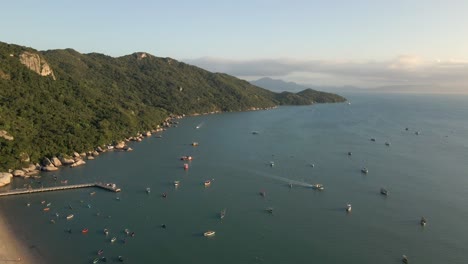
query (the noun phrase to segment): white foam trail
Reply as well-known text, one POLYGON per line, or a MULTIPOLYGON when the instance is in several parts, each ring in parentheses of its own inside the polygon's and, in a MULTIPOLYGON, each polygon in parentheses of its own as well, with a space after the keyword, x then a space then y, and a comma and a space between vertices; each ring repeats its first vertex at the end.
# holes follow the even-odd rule
POLYGON ((311 188, 313 187, 313 185, 302 181, 294 180, 279 176, 261 172, 257 171, 254 171, 250 170, 252 173, 265 177, 278 180, 286 183, 290 183, 295 185, 298 186, 306 187, 311 188))

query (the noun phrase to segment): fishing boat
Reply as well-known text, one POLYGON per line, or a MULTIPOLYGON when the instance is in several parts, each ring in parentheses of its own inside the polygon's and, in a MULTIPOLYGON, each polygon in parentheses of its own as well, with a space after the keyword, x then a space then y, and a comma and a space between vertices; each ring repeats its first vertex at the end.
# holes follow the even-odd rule
POLYGON ((49 211, 51 209, 48 207, 44 208, 43 207, 43 211, 49 211))
POLYGON ((350 203, 348 203, 345 210, 347 211, 345 212, 351 212, 352 208, 350 203))
POLYGON ((67 184, 68 182, 68 180, 62 180, 61 183, 63 184, 67 184))
POLYGON ((381 188, 380 191, 381 194, 385 196, 389 195, 388 194, 388 192, 385 188, 381 188))
POLYGON ((151 191, 149 187, 147 189, 146 187, 146 192, 148 195, 151 191))
POLYGON ((274 208, 270 207, 266 209, 267 212, 271 214, 273 214, 273 209, 274 208))
POLYGON ((402 262, 406 264, 410 262, 409 261, 406 255, 402 255, 402 262))
POLYGON ((131 234, 130 233, 129 229, 124 229, 124 233, 127 235, 131 234))
POLYGON ((164 198, 167 198, 167 193, 163 193, 161 196, 164 198))
POLYGON ((184 161, 190 161, 194 158, 191 156, 182 156, 180 159, 184 161))
POLYGON ((223 209, 220 213, 220 219, 223 219, 224 218, 226 213, 226 209, 223 209))
POLYGON ((215 231, 210 231, 212 230, 204 232, 204 236, 207 237, 211 237, 215 235, 215 231))
POLYGON ((371 138, 370 140, 374 142, 376 141, 375 138, 371 138))
POLYGON ((105 252, 103 251, 105 250, 101 249, 99 250, 98 251, 98 255, 101 255, 105 252))
POLYGON ((91 205, 89 204, 86 206, 89 208, 91 208, 91 205))
POLYGON ((252 134, 255 135, 259 134, 259 132, 257 131, 252 131, 252 134))
POLYGON ((292 185, 294 184, 290 183, 288 184, 289 188, 292 188, 294 186, 292 185))
POLYGON ((273 161, 270 161, 270 167, 273 167, 275 165, 273 161))
POLYGON ((361 169, 361 172, 365 174, 367 174, 369 172, 367 168, 365 167, 361 169))
POLYGON ((199 146, 199 143, 198 142, 194 142, 193 141, 192 146, 199 146))
POLYGON ((116 237, 112 237, 114 238, 111 238, 110 242, 113 243, 118 239, 116 237))
POLYGON ((92 192, 90 192, 90 194, 91 196, 96 194, 96 192, 94 191, 92 192))
POLYGON ((211 181, 210 180, 206 180, 204 183, 204 186, 207 187, 211 185, 211 181))
POLYGON ((348 152, 348 156, 351 156, 352 154, 352 152, 348 152))
POLYGON ((49 221, 53 224, 55 224, 55 220, 53 219, 52 219, 49 221))
POLYGON ((118 256, 118 260, 121 262, 125 261, 123 260, 125 259, 121 256, 118 256))
POLYGON ((85 234, 89 232, 89 229, 88 228, 84 228, 83 230, 82 228, 82 233, 85 234))
POLYGON ((265 197, 266 196, 266 192, 262 190, 262 191, 259 192, 260 196, 265 197))
POLYGON ((51 203, 49 203, 45 206, 50 207, 51 205, 51 203))
POLYGON ((95 258, 93 261, 93 264, 95 264, 99 262, 99 258, 95 258))
POLYGON ((69 214, 66 218, 67 220, 71 220, 74 216, 73 214, 69 214))
POLYGON ((106 227, 103 231, 106 236, 110 233, 109 232, 107 228, 106 227))
POLYGON ((31 206, 31 203, 29 203, 25 204, 29 207, 31 206))
POLYGON ((175 182, 174 180, 174 185, 175 187, 179 187, 180 183, 180 181, 176 180, 175 182))
POLYGON ((385 142, 386 147, 387 146, 390 146, 390 143, 389 142, 385 142))
POLYGON ((188 170, 189 168, 189 164, 188 163, 184 163, 183 168, 185 169, 183 170, 188 170))
POLYGON ((420 225, 423 226, 425 226, 427 222, 427 221, 423 216, 420 221, 420 225))

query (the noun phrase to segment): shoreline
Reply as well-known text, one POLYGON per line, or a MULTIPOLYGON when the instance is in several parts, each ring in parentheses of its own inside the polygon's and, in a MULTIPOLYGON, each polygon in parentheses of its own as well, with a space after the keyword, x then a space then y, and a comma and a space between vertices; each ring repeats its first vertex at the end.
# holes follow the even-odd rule
POLYGON ((33 257, 33 253, 28 251, 28 247, 26 242, 22 240, 15 235, 11 224, 8 219, 5 215, 5 211, 1 210, 4 211, 0 213, 0 242, 1 240, 0 249, 0 264, 15 263, 28 264, 41 263, 33 257))

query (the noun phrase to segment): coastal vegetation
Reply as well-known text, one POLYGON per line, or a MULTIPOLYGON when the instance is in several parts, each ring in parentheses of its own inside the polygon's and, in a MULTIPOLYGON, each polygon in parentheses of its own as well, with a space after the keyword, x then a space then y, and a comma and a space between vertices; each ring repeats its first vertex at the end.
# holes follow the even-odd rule
POLYGON ((71 49, 40 51, 25 47, 0 42, 0 171, 17 168, 27 167, 31 163, 41 162, 44 157, 63 156, 67 154, 92 150, 98 146, 111 144, 141 132, 154 130, 171 115, 190 115, 214 112, 241 111, 270 108, 277 105, 290 104, 295 105, 346 101, 342 96, 310 90, 297 93, 275 93, 226 74, 209 72, 200 68, 169 58, 156 57, 147 53, 141 52, 116 58, 97 53, 83 54, 71 49))

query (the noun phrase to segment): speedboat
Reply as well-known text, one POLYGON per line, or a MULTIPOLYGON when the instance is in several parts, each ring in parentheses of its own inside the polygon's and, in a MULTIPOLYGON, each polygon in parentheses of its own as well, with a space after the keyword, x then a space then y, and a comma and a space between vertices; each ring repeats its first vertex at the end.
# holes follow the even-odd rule
POLYGON ((381 188, 380 191, 381 194, 387 196, 388 195, 388 191, 384 188, 381 188))
POLYGON ((367 174, 369 172, 367 168, 365 167, 361 169, 361 172, 365 174, 367 174))
POLYGON ((421 226, 425 226, 427 222, 427 221, 423 216, 420 221, 421 226))
POLYGON ((211 185, 211 181, 210 180, 206 180, 204 183, 204 186, 207 187, 211 185))
POLYGON ((348 203, 346 207, 346 212, 351 212, 352 209, 351 204, 348 203))
POLYGON ((147 189, 146 187, 146 192, 148 195, 151 191, 149 187, 147 189))
POLYGON ((402 255, 402 262, 406 264, 410 262, 409 261, 406 255, 402 255))
POLYGON ((204 232, 204 236, 207 237, 211 237, 215 235, 215 231, 210 231, 212 230, 204 232))
POLYGON ((71 220, 74 216, 73 214, 69 214, 66 218, 67 220, 71 220))
POLYGON ((112 243, 114 243, 117 239, 118 238, 114 237, 109 241, 112 243))
POLYGON ((323 184, 313 184, 312 187, 313 189, 322 191, 323 189, 324 191, 324 187, 323 184))

